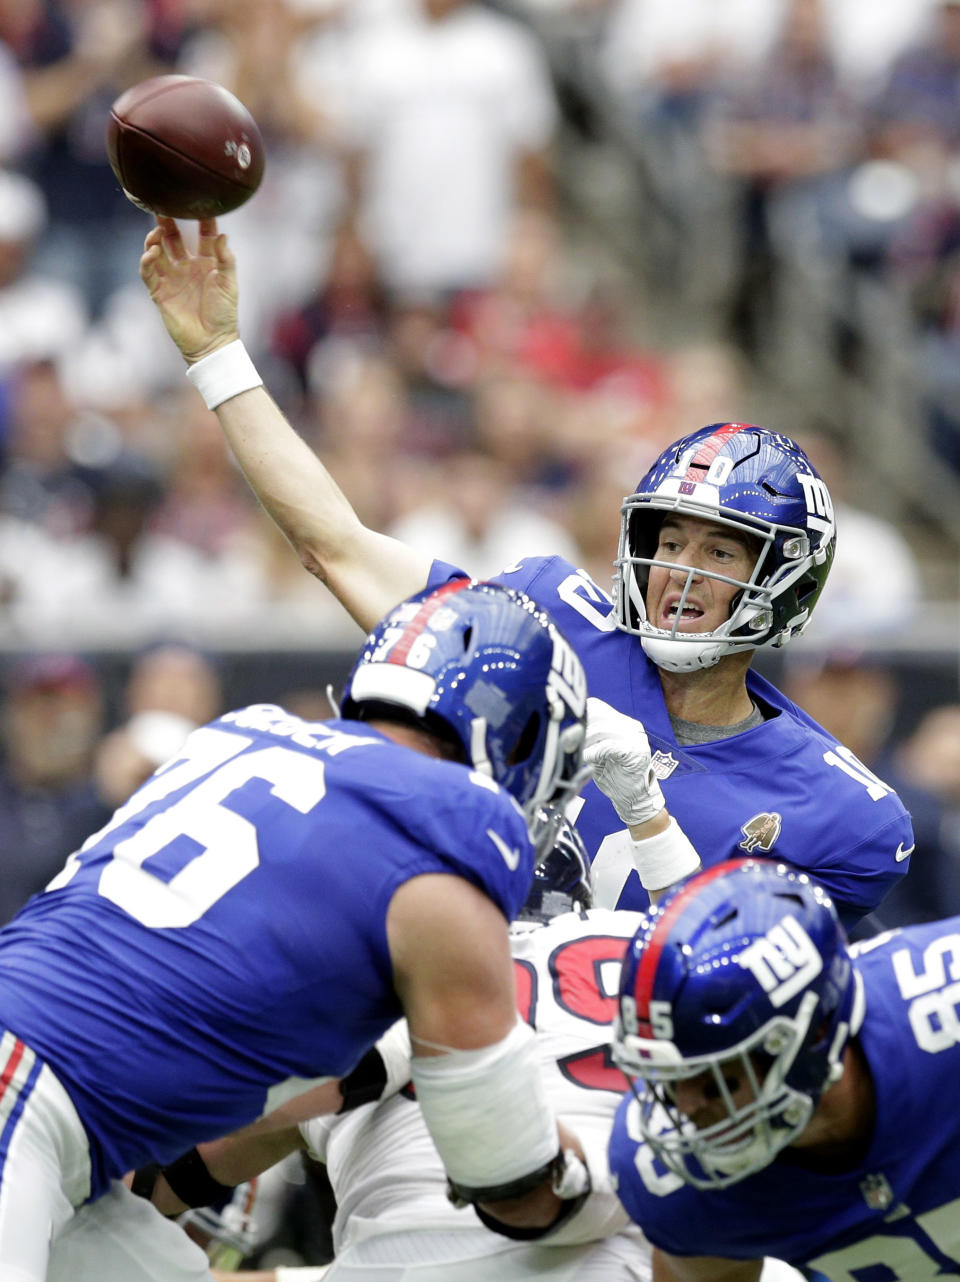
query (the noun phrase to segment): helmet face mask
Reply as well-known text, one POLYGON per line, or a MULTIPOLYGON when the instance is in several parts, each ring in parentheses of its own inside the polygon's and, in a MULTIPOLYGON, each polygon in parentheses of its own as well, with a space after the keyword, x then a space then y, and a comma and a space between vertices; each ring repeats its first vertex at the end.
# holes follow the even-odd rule
POLYGON ((696 1188, 722 1188, 762 1169, 806 1129, 823 1091, 841 1075, 844 1051, 860 1017, 858 983, 847 952, 845 937, 828 896, 805 875, 784 865, 749 858, 718 865, 681 884, 648 913, 625 956, 614 1036, 614 1060, 633 1082, 640 1136, 668 1170, 696 1188))
POLYGON ((660 456, 633 494, 624 499, 615 580, 615 611, 620 628, 640 637, 646 654, 661 668, 681 672, 712 666, 726 655, 784 643, 804 630, 827 576, 836 546, 833 508, 827 488, 798 446, 787 437, 750 424, 714 424, 678 441, 660 456), (668 515, 696 519, 730 531, 756 550, 752 571, 743 578, 731 578, 719 572, 656 557, 661 526, 668 515), (681 631, 682 607, 670 629, 659 627, 648 617, 646 597, 650 571, 654 566, 671 571, 678 580, 684 570, 683 601, 695 579, 708 579, 736 588, 729 618, 709 632, 681 631))
POLYGON ((429 729, 439 726, 460 746, 462 760, 503 787, 522 809, 539 849, 549 849, 553 831, 536 817, 541 807, 561 807, 577 793, 590 775, 581 758, 585 730, 586 680, 582 664, 546 614, 522 594, 495 584, 456 580, 400 603, 370 634, 345 686, 341 715, 363 719, 368 711, 389 714, 393 708, 429 729))
POLYGON ((631 1087, 639 1103, 641 1131, 667 1169, 694 1187, 713 1189, 726 1187, 762 1169, 806 1128, 815 1107, 811 1096, 790 1087, 784 1080, 785 1067, 799 1048, 802 1038, 802 1022, 774 1019, 728 1056, 685 1059, 676 1065, 644 1065, 642 1085, 631 1079, 631 1087), (677 1106, 677 1083, 704 1078, 704 1091, 716 1101, 717 1120, 695 1125, 677 1106), (783 1047, 775 1058, 764 1049, 769 1043, 783 1047))

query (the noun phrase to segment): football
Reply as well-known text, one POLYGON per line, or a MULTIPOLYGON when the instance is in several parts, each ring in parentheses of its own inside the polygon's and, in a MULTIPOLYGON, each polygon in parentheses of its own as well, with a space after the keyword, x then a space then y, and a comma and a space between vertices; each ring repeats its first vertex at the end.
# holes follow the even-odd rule
POLYGON ((251 114, 235 96, 219 84, 194 77, 172 74, 144 80, 118 96, 111 109, 106 138, 108 158, 126 196, 144 211, 181 219, 198 219, 223 215, 243 204, 257 190, 264 172, 265 156, 261 134, 251 114))

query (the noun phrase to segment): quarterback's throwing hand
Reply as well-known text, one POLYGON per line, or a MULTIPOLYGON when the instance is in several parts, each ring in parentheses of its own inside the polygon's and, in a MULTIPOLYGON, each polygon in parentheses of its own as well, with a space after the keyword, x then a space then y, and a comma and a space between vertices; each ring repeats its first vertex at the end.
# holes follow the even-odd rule
POLYGON ((654 818, 665 806, 664 798, 653 768, 651 750, 644 727, 640 721, 621 713, 600 699, 593 697, 587 699, 587 726, 583 760, 593 766, 595 783, 611 801, 620 819, 630 828, 654 818))
POLYGON ((219 234, 215 219, 199 220, 196 250, 186 247, 177 223, 172 218, 158 217, 156 226, 148 233, 140 266, 140 275, 161 315, 166 328, 188 363, 194 363, 237 338, 237 288, 235 262, 225 235, 219 234))

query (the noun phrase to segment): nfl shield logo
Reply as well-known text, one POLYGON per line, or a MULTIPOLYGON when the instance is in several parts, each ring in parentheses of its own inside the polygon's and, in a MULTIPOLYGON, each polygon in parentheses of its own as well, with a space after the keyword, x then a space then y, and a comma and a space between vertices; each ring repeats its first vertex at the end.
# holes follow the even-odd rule
POLYGON ((658 750, 652 755, 651 762, 655 776, 659 781, 668 778, 677 767, 679 763, 672 753, 658 750))

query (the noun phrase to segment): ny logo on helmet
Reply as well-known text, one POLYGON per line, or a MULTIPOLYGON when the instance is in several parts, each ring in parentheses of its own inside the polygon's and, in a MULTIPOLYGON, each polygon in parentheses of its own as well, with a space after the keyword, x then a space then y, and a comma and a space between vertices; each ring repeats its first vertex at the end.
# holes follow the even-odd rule
POLYGON ((819 951, 797 920, 790 914, 736 957, 737 964, 751 972, 769 998, 773 1007, 780 1007, 808 985, 822 971, 823 963, 819 951))
POLYGON ((811 528, 819 531, 826 536, 830 536, 834 529, 834 511, 831 497, 824 481, 811 473, 801 472, 797 472, 797 480, 803 490, 808 512, 808 523, 811 528))

